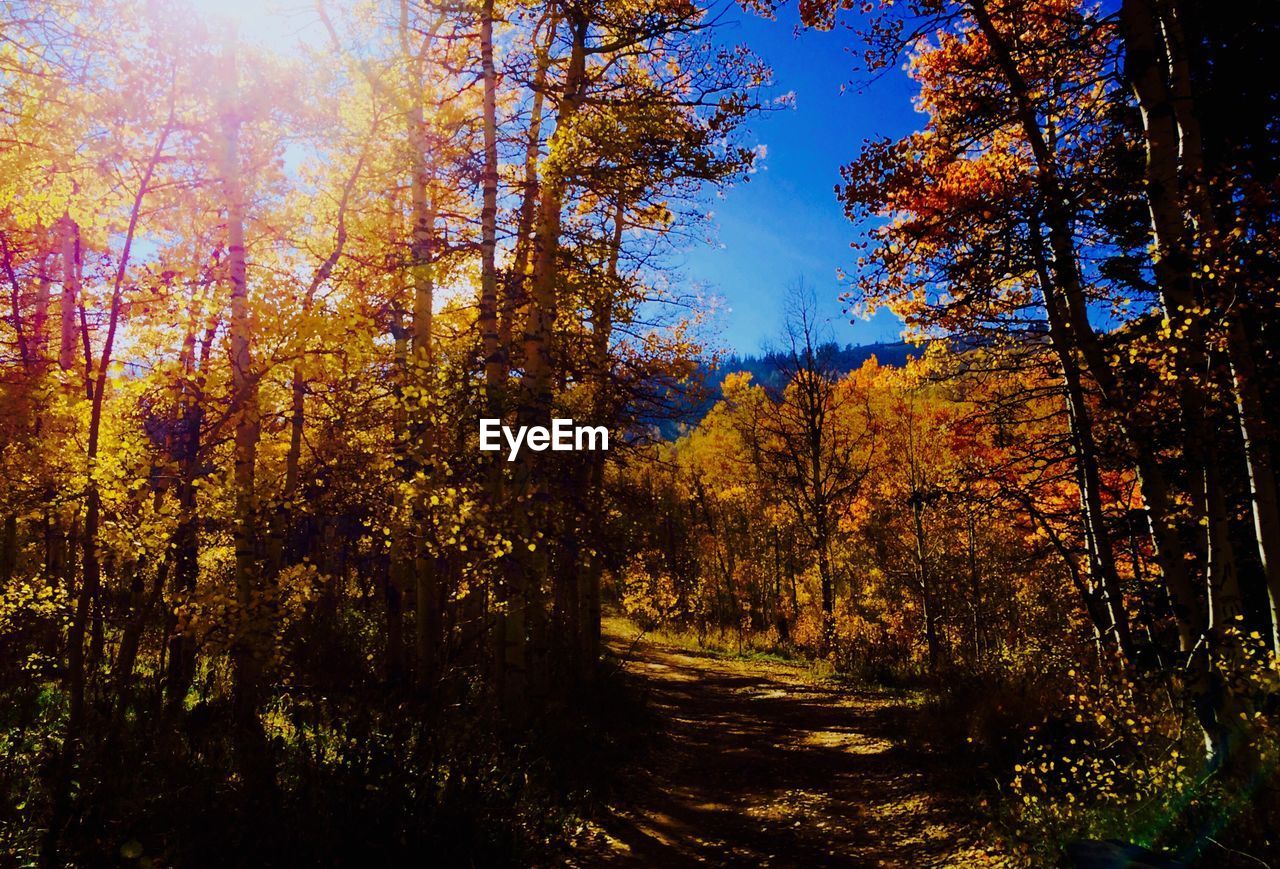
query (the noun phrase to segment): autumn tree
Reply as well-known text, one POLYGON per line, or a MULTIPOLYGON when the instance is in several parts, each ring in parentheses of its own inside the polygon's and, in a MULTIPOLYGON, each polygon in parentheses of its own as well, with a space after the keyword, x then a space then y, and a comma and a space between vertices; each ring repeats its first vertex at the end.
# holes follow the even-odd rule
POLYGON ((831 561, 831 547, 842 522, 877 456, 875 426, 871 415, 868 376, 841 379, 831 367, 830 350, 835 345, 822 340, 823 326, 818 320, 813 296, 801 285, 790 296, 784 342, 783 389, 758 409, 751 440, 765 475, 775 481, 777 496, 788 505, 808 537, 819 571, 823 620, 822 654, 829 648, 834 638, 834 607, 837 578, 831 561))

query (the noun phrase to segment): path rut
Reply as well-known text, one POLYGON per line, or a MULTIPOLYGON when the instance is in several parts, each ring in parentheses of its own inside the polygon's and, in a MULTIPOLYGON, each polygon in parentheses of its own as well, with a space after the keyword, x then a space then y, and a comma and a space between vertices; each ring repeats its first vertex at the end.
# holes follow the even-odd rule
POLYGON ((909 693, 850 689, 815 679, 805 667, 686 649, 640 637, 614 623, 607 640, 632 675, 646 688, 663 733, 646 757, 629 770, 605 816, 597 821, 593 847, 576 862, 583 866, 958 866, 1005 865, 979 818, 976 795, 966 791, 946 758, 929 752, 914 738, 925 714, 918 699, 909 693))

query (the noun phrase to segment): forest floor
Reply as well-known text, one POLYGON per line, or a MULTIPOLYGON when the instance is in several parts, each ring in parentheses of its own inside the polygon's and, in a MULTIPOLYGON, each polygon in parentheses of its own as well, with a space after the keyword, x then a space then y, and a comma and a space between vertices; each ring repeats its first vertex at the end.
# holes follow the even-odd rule
POLYGON ((982 820, 979 799, 945 757, 930 752, 919 738, 928 712, 919 693, 873 688, 853 688, 816 677, 807 666, 774 659, 748 658, 689 648, 643 636, 622 619, 608 619, 606 642, 646 693, 661 735, 625 775, 575 863, 581 866, 966 866, 1007 864, 982 820))

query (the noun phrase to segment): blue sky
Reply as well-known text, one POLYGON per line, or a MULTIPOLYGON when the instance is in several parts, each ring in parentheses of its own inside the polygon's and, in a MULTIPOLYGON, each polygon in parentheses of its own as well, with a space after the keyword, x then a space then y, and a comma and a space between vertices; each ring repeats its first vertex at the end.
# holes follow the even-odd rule
POLYGON ((799 18, 794 4, 787 5, 772 22, 741 11, 736 5, 726 10, 720 41, 746 44, 773 68, 776 93, 794 92, 795 108, 772 112, 753 123, 754 141, 768 147, 765 167, 713 203, 719 246, 693 246, 682 259, 685 276, 720 296, 728 310, 718 317, 721 343, 742 353, 754 352, 779 331, 785 288, 802 278, 813 290, 838 342, 864 343, 897 338, 902 324, 887 311, 851 325, 841 313, 837 268, 853 269, 856 256, 849 247, 859 232, 846 218, 834 192, 841 166, 856 155, 864 138, 881 135, 900 136, 921 126, 923 118, 912 109, 913 86, 902 70, 894 68, 867 86, 865 73, 858 78, 856 36, 842 27, 831 32, 795 31, 799 18))

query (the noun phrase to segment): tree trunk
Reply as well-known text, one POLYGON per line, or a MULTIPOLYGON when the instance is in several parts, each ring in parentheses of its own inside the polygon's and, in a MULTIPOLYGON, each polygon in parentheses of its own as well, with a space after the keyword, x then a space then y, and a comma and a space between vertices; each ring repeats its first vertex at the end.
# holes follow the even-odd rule
MULTIPOLYGON (((410 346, 410 367, 415 385, 433 395, 434 350, 433 337, 435 214, 429 191, 431 180, 427 157, 428 146, 423 109, 419 101, 409 112, 409 131, 412 153, 410 275, 413 294, 413 321, 410 346)), ((415 591, 415 680, 420 689, 429 686, 435 675, 442 621, 439 566, 435 557, 416 544, 410 561, 415 591)), ((418 409, 410 414, 410 441, 427 463, 426 474, 433 481, 437 472, 432 463, 436 449, 434 428, 418 409)))
POLYGON ((12 253, 8 245, 7 235, 0 231, 0 261, 10 286, 10 304, 11 310, 10 321, 24 374, 30 375, 36 358, 35 347, 38 342, 38 335, 27 336, 22 309, 22 286, 14 268, 12 253))
MULTIPOLYGON (((384 670, 389 684, 399 683, 404 671, 404 654, 403 596, 409 585, 410 549, 405 528, 396 528, 389 543, 388 564, 384 593, 386 624, 386 651, 384 670)), ((409 444, 405 389, 412 381, 408 361, 408 330, 404 327, 402 310, 394 306, 391 328, 394 342, 394 362, 396 403, 393 420, 393 446, 398 482, 407 481, 412 476, 411 462, 408 454, 409 444)), ((395 510, 397 516, 405 515, 406 507, 401 485, 396 485, 395 510)))
POLYGON ((275 784, 265 733, 257 711, 262 699, 262 668, 267 650, 260 647, 262 640, 260 593, 261 572, 256 485, 256 455, 260 432, 257 379, 253 370, 251 313, 248 300, 244 225, 245 204, 240 175, 236 52, 233 35, 225 48, 221 113, 222 135, 221 172, 227 219, 227 264, 230 287, 230 418, 234 420, 233 459, 235 586, 240 615, 232 650, 235 677, 233 738, 246 791, 246 808, 249 817, 274 805, 275 784))
MULTIPOLYGON (((181 599, 193 594, 197 584, 200 537, 200 520, 197 508, 195 485, 195 461, 184 459, 181 463, 181 478, 178 489, 179 517, 174 542, 174 592, 181 599)), ((171 716, 180 711, 195 674, 196 654, 195 640, 179 629, 176 617, 171 613, 168 620, 168 647, 165 680, 165 712, 171 716)), ((198 433, 192 436, 192 451, 198 450, 198 433)))
POLYGON ((75 363, 76 349, 76 313, 80 292, 80 275, 81 269, 79 228, 70 217, 64 215, 61 225, 62 292, 60 298, 60 327, 59 366, 64 371, 70 370, 75 363))
MULTIPOLYGON (((486 395, 490 417, 502 418, 502 393, 505 387, 504 347, 499 341, 496 259, 496 234, 499 169, 497 143, 496 93, 497 87, 493 53, 493 28, 494 0, 482 0, 480 24, 480 45, 483 85, 483 118, 484 164, 482 180, 481 239, 481 284, 479 324, 484 362, 486 395)), ((499 454, 495 454, 494 467, 500 471, 497 459, 499 454)), ((491 488, 495 478, 491 476, 491 488)))
POLYGON ((940 647, 936 624, 937 619, 936 606, 933 596, 932 579, 930 572, 923 523, 923 498, 921 493, 913 492, 911 499, 918 581, 921 590, 923 615, 930 672, 936 672, 940 655, 940 647))
POLYGON ((12 580, 17 566, 18 548, 18 518, 16 513, 10 512, 5 515, 2 536, 0 540, 0 581, 6 585, 12 580))
POLYGON ((559 24, 558 5, 554 4, 547 17, 547 36, 536 56, 531 88, 533 92, 524 158, 524 173, 521 206, 518 215, 513 253, 505 284, 505 293, 498 310, 498 343, 505 353, 502 364, 509 367, 514 346, 513 339, 514 323, 527 298, 527 282, 533 243, 532 237, 534 222, 539 206, 539 191, 538 168, 542 142, 541 133, 547 76, 550 63, 550 51, 559 24))
POLYGON ((152 615, 161 596, 171 568, 171 559, 166 556, 158 566, 151 588, 144 594, 141 584, 140 570, 134 569, 138 579, 135 592, 132 596, 132 614, 122 633, 114 668, 114 679, 116 686, 116 702, 117 732, 119 727, 119 720, 132 700, 134 670, 142 635, 145 630, 148 619, 152 615))
POLYGON ((967 557, 969 570, 972 617, 973 662, 975 669, 980 667, 983 659, 985 643, 984 621, 982 609, 981 574, 977 549, 975 518, 971 512, 967 518, 967 557))
MULTIPOLYGON (((539 453, 526 449, 517 460, 512 487, 517 499, 525 505, 517 522, 518 565, 512 565, 508 573, 508 620, 518 626, 508 628, 504 645, 504 670, 506 674, 506 711, 511 719, 520 719, 528 710, 522 707, 530 700, 536 702, 546 683, 541 666, 546 660, 548 635, 541 597, 547 569, 546 541, 538 541, 534 532, 549 528, 539 453), (527 621, 529 648, 526 653, 524 627, 527 621), (529 691, 530 697, 518 696, 529 691)), ((568 183, 564 166, 552 167, 541 185, 534 235, 531 289, 524 336, 524 370, 520 385, 517 417, 520 424, 549 426, 552 407, 553 349, 557 311, 558 262, 563 202, 568 183)), ((572 45, 552 143, 566 137, 584 97, 587 21, 580 16, 572 22, 572 45)))
POLYGON ((1271 630, 1270 642, 1273 651, 1280 654, 1280 503, 1277 499, 1277 488, 1271 444, 1266 438, 1258 436, 1255 431, 1268 417, 1258 384, 1259 375, 1249 347, 1260 346, 1260 340, 1249 337, 1250 327, 1234 316, 1229 327, 1228 350, 1237 400, 1237 411, 1247 464, 1255 535, 1269 598, 1271 630))
MULTIPOLYGON (((214 325, 207 326, 200 342, 198 358, 195 337, 200 308, 194 301, 183 354, 184 372, 191 383, 184 383, 180 400, 179 428, 173 447, 179 470, 177 493, 179 513, 174 538, 174 593, 180 599, 190 596, 197 587, 201 523, 197 500, 197 480, 199 475, 205 410, 201 402, 215 331, 214 325)), ((179 629, 176 614, 171 611, 167 618, 168 640, 164 687, 166 716, 173 717, 180 711, 195 674, 196 652, 194 640, 179 629)))
MULTIPOLYGON (((534 239, 531 297, 524 339, 525 375, 528 385, 522 390, 521 423, 548 425, 551 402, 553 344, 557 313, 557 286, 559 243, 561 229, 563 200, 567 190, 566 166, 555 166, 543 180, 534 239)), ((584 98, 587 22, 583 18, 572 22, 573 39, 564 88, 557 114, 556 130, 552 137, 552 151, 556 142, 567 137, 584 98)))
POLYGON ((817 554, 821 589, 822 623, 822 634, 820 642, 819 657, 825 658, 835 650, 836 630, 834 612, 834 583, 827 544, 824 539, 818 546, 817 554))
POLYGON ((1092 416, 1085 393, 1070 322, 1057 286, 1051 279, 1040 233, 1040 227, 1037 223, 1031 227, 1031 238, 1049 325, 1050 340, 1062 374, 1076 475, 1091 575, 1101 590, 1103 611, 1108 615, 1108 623, 1096 625, 1104 638, 1113 643, 1125 660, 1134 661, 1134 651, 1129 622, 1114 556, 1114 549, 1101 496, 1101 477, 1092 416))
MULTIPOLYGON (((506 291, 501 302, 498 297, 496 258, 496 235, 499 168, 497 145, 497 82, 493 51, 494 0, 482 0, 479 36, 484 91, 483 104, 484 167, 482 179, 480 331, 484 367, 486 410, 489 418, 505 419, 507 382, 511 344, 511 324, 517 287, 524 277, 524 258, 518 255, 506 282, 506 291)), ((508 644, 517 641, 511 631, 524 629, 510 625, 512 600, 506 581, 495 581, 494 608, 490 629, 494 652, 493 660, 495 697, 503 698, 507 680, 508 644)), ((531 156, 526 157, 525 198, 521 209, 522 225, 516 240, 517 252, 527 248, 527 237, 536 195, 536 156, 540 141, 539 130, 543 95, 539 87, 535 92, 529 131, 531 156)), ((502 452, 492 453, 487 471, 487 494, 492 515, 497 516, 504 506, 504 473, 502 452)), ((535 74, 535 81, 545 80, 546 62, 544 53, 535 74)), ((504 575, 511 576, 509 567, 504 575)))
MULTIPOLYGON (((605 531, 603 519, 605 509, 603 488, 605 457, 604 452, 593 452, 588 455, 589 469, 586 498, 588 517, 590 552, 586 566, 580 569, 579 603, 581 655, 588 680, 593 676, 599 661, 601 637, 600 586, 605 531)), ((596 294, 592 315, 592 349, 595 384, 592 425, 609 425, 612 415, 612 371, 610 348, 614 295, 619 289, 619 266, 624 229, 625 204, 620 194, 614 206, 612 239, 603 288, 596 294)))

